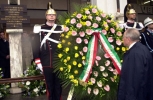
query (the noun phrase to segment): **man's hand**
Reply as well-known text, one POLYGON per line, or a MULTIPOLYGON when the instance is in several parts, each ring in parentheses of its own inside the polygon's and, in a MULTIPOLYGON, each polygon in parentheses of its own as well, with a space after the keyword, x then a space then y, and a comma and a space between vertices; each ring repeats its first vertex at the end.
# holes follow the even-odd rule
POLYGON ((38 68, 43 72, 42 65, 40 59, 38 58, 39 59, 35 59, 35 62, 38 68))

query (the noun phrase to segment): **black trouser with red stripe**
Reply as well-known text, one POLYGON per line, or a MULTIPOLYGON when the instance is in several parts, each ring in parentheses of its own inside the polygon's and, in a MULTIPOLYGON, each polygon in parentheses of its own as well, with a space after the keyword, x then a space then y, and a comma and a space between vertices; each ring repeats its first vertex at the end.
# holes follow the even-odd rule
POLYGON ((43 67, 43 71, 46 83, 46 88, 48 99, 49 100, 60 100, 61 98, 62 88, 60 82, 60 80, 56 74, 57 73, 53 73, 53 68, 49 67, 43 67))

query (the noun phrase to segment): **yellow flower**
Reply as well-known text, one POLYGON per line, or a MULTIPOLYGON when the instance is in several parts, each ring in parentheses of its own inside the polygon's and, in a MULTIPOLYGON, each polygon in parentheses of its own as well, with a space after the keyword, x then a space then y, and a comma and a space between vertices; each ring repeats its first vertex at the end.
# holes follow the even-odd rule
POLYGON ((116 80, 117 79, 117 75, 113 77, 115 78, 114 79, 116 80))
POLYGON ((64 37, 64 34, 61 34, 61 37, 64 37))
POLYGON ((68 65, 68 69, 71 69, 71 65, 68 65))
POLYGON ((93 85, 92 82, 88 81, 88 85, 93 85))
POLYGON ((79 54, 77 53, 75 53, 75 58, 79 57, 79 54))
POLYGON ((70 59, 69 55, 67 58, 68 62, 70 59))
POLYGON ((78 74, 78 70, 75 70, 74 73, 77 74, 78 74))
POLYGON ((93 8, 92 4, 91 6, 90 4, 89 8, 93 8))
POLYGON ((127 49, 124 47, 122 47, 122 51, 125 51, 127 49))
POLYGON ((99 12, 97 10, 96 15, 99 15, 99 12))
POLYGON ((63 67, 60 67, 60 71, 63 71, 63 67))
POLYGON ((130 49, 126 47, 126 50, 128 50, 130 49))
POLYGON ((65 23, 68 24, 70 21, 70 19, 67 19, 65 23))
POLYGON ((83 61, 85 58, 85 56, 83 56, 82 59, 83 61))
POLYGON ((68 60, 64 59, 64 63, 68 62, 66 61, 68 60))
POLYGON ((60 59, 63 55, 62 54, 58 54, 58 56, 60 59))
POLYGON ((62 44, 58 44, 57 48, 58 46, 58 48, 62 48, 62 44))
POLYGON ((71 75, 70 74, 69 79, 74 79, 74 77, 75 76, 71 75))
POLYGON ((69 43, 68 41, 68 45, 71 45, 70 41, 69 43))
POLYGON ((62 43, 65 43, 65 40, 62 40, 62 43))
POLYGON ((74 49, 77 50, 78 50, 78 46, 74 46, 74 49))
POLYGON ((65 50, 67 53, 69 50, 68 46, 65 50))
POLYGON ((67 36, 66 34, 65 38, 69 38, 68 34, 67 36))
POLYGON ((74 80, 70 80, 76 85, 74 86, 78 86, 78 80, 76 79, 72 79, 74 80))
POLYGON ((74 11, 73 16, 76 16, 77 12, 75 12, 74 11))
POLYGON ((103 21, 103 24, 106 25, 108 23, 105 21, 103 21))
POLYGON ((76 61, 75 61, 73 61, 73 65, 75 65, 76 67, 77 63, 76 61))
POLYGON ((105 27, 105 30, 108 31, 109 27, 105 27))
MULTIPOLYGON (((87 19, 87 16, 85 15, 84 14, 82 18, 83 20, 87 19)), ((83 23, 82 25, 84 25, 83 23)))
POLYGON ((76 16, 77 12, 75 12, 71 15, 76 16))
POLYGON ((79 68, 82 67, 82 64, 79 63, 78 66, 79 68))
POLYGON ((117 51, 121 49, 119 48, 118 46, 116 49, 117 51))
POLYGON ((79 22, 83 25, 86 25, 86 22, 81 22, 83 21, 79 22))
POLYGON ((121 60, 121 64, 123 61, 124 60, 121 60))
POLYGON ((72 31, 70 31, 66 34, 68 35, 72 35, 72 31))
POLYGON ((85 12, 86 11, 90 10, 88 8, 84 8, 85 12))

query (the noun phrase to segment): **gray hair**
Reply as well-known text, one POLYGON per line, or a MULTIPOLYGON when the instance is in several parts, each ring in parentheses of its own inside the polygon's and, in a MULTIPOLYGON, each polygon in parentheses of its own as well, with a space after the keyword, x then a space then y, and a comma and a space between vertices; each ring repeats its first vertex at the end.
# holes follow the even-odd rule
POLYGON ((128 37, 133 41, 139 41, 140 39, 140 33, 137 29, 133 28, 130 28, 126 30, 125 33, 127 33, 123 35, 126 37, 128 37))

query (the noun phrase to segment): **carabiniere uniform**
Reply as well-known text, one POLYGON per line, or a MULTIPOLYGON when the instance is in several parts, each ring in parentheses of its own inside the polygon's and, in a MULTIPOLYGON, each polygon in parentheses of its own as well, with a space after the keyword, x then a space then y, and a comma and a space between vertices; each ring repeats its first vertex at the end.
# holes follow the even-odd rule
MULTIPOLYGON (((52 67, 52 58, 54 58, 54 54, 56 50, 57 46, 57 43, 51 42, 53 41, 46 40, 44 44, 41 46, 41 44, 39 45, 40 47, 40 56, 41 62, 43 67, 52 67)), ((54 33, 53 33, 48 37, 55 40, 58 40, 58 42, 60 38, 60 34, 54 33)), ((46 25, 42 25, 41 28, 41 29, 50 30, 52 29, 52 26, 49 26, 45 24, 46 25)), ((47 32, 41 32, 40 37, 41 42, 44 38, 44 36, 45 36, 49 33, 47 32)), ((62 28, 60 28, 62 27, 57 25, 54 31, 61 31, 62 28)))
MULTIPOLYGON (((35 45, 34 55, 35 61, 35 62, 37 61, 37 66, 42 65, 43 69, 43 73, 45 78, 46 84, 46 88, 47 92, 48 100, 60 100, 61 95, 62 91, 61 85, 59 80, 57 74, 53 72, 53 65, 54 55, 56 51, 57 45, 59 43, 60 35, 61 31, 62 33, 62 26, 55 24, 53 26, 49 26, 46 24, 42 25, 41 24, 41 28, 39 25, 34 27, 34 33, 40 32, 37 36, 35 43, 36 41, 37 45, 35 45), (38 29, 35 29, 35 27, 38 27, 38 29), (37 60, 38 58, 40 60, 37 60)), ((49 5, 49 8, 46 13, 47 14, 56 14, 56 13, 49 5)))
POLYGON ((140 31, 141 29, 142 31, 143 25, 142 23, 135 22, 131 22, 129 16, 131 14, 136 14, 136 11, 132 8, 131 4, 129 4, 125 7, 124 14, 125 12, 124 16, 125 18, 123 19, 127 19, 125 23, 123 24, 122 28, 124 28, 123 32, 127 29, 131 28, 135 28, 140 31))
MULTIPOLYGON (((57 45, 57 43, 55 43, 49 40, 46 40, 41 47, 41 43, 46 35, 49 33, 47 32, 43 32, 43 30, 40 34, 40 35, 41 36, 37 35, 37 40, 40 40, 37 45, 37 52, 35 49, 35 57, 33 58, 40 58, 43 69, 43 73, 45 78, 46 83, 47 93, 49 98, 53 98, 48 100, 60 100, 61 93, 62 91, 60 83, 60 80, 57 78, 56 73, 53 72, 53 62, 52 64, 54 56, 54 55, 56 51, 57 45), (55 99, 54 99, 55 94, 59 96, 55 96, 58 97, 60 97, 55 99), (58 90, 57 92, 55 89, 55 88, 58 90)), ((48 37, 55 40, 59 40, 60 38, 60 34, 56 33, 53 33, 48 37)), ((50 30, 52 29, 52 26, 49 26, 45 24, 41 26, 41 29, 50 30)), ((61 26, 57 25, 54 31, 61 31, 61 26)))

